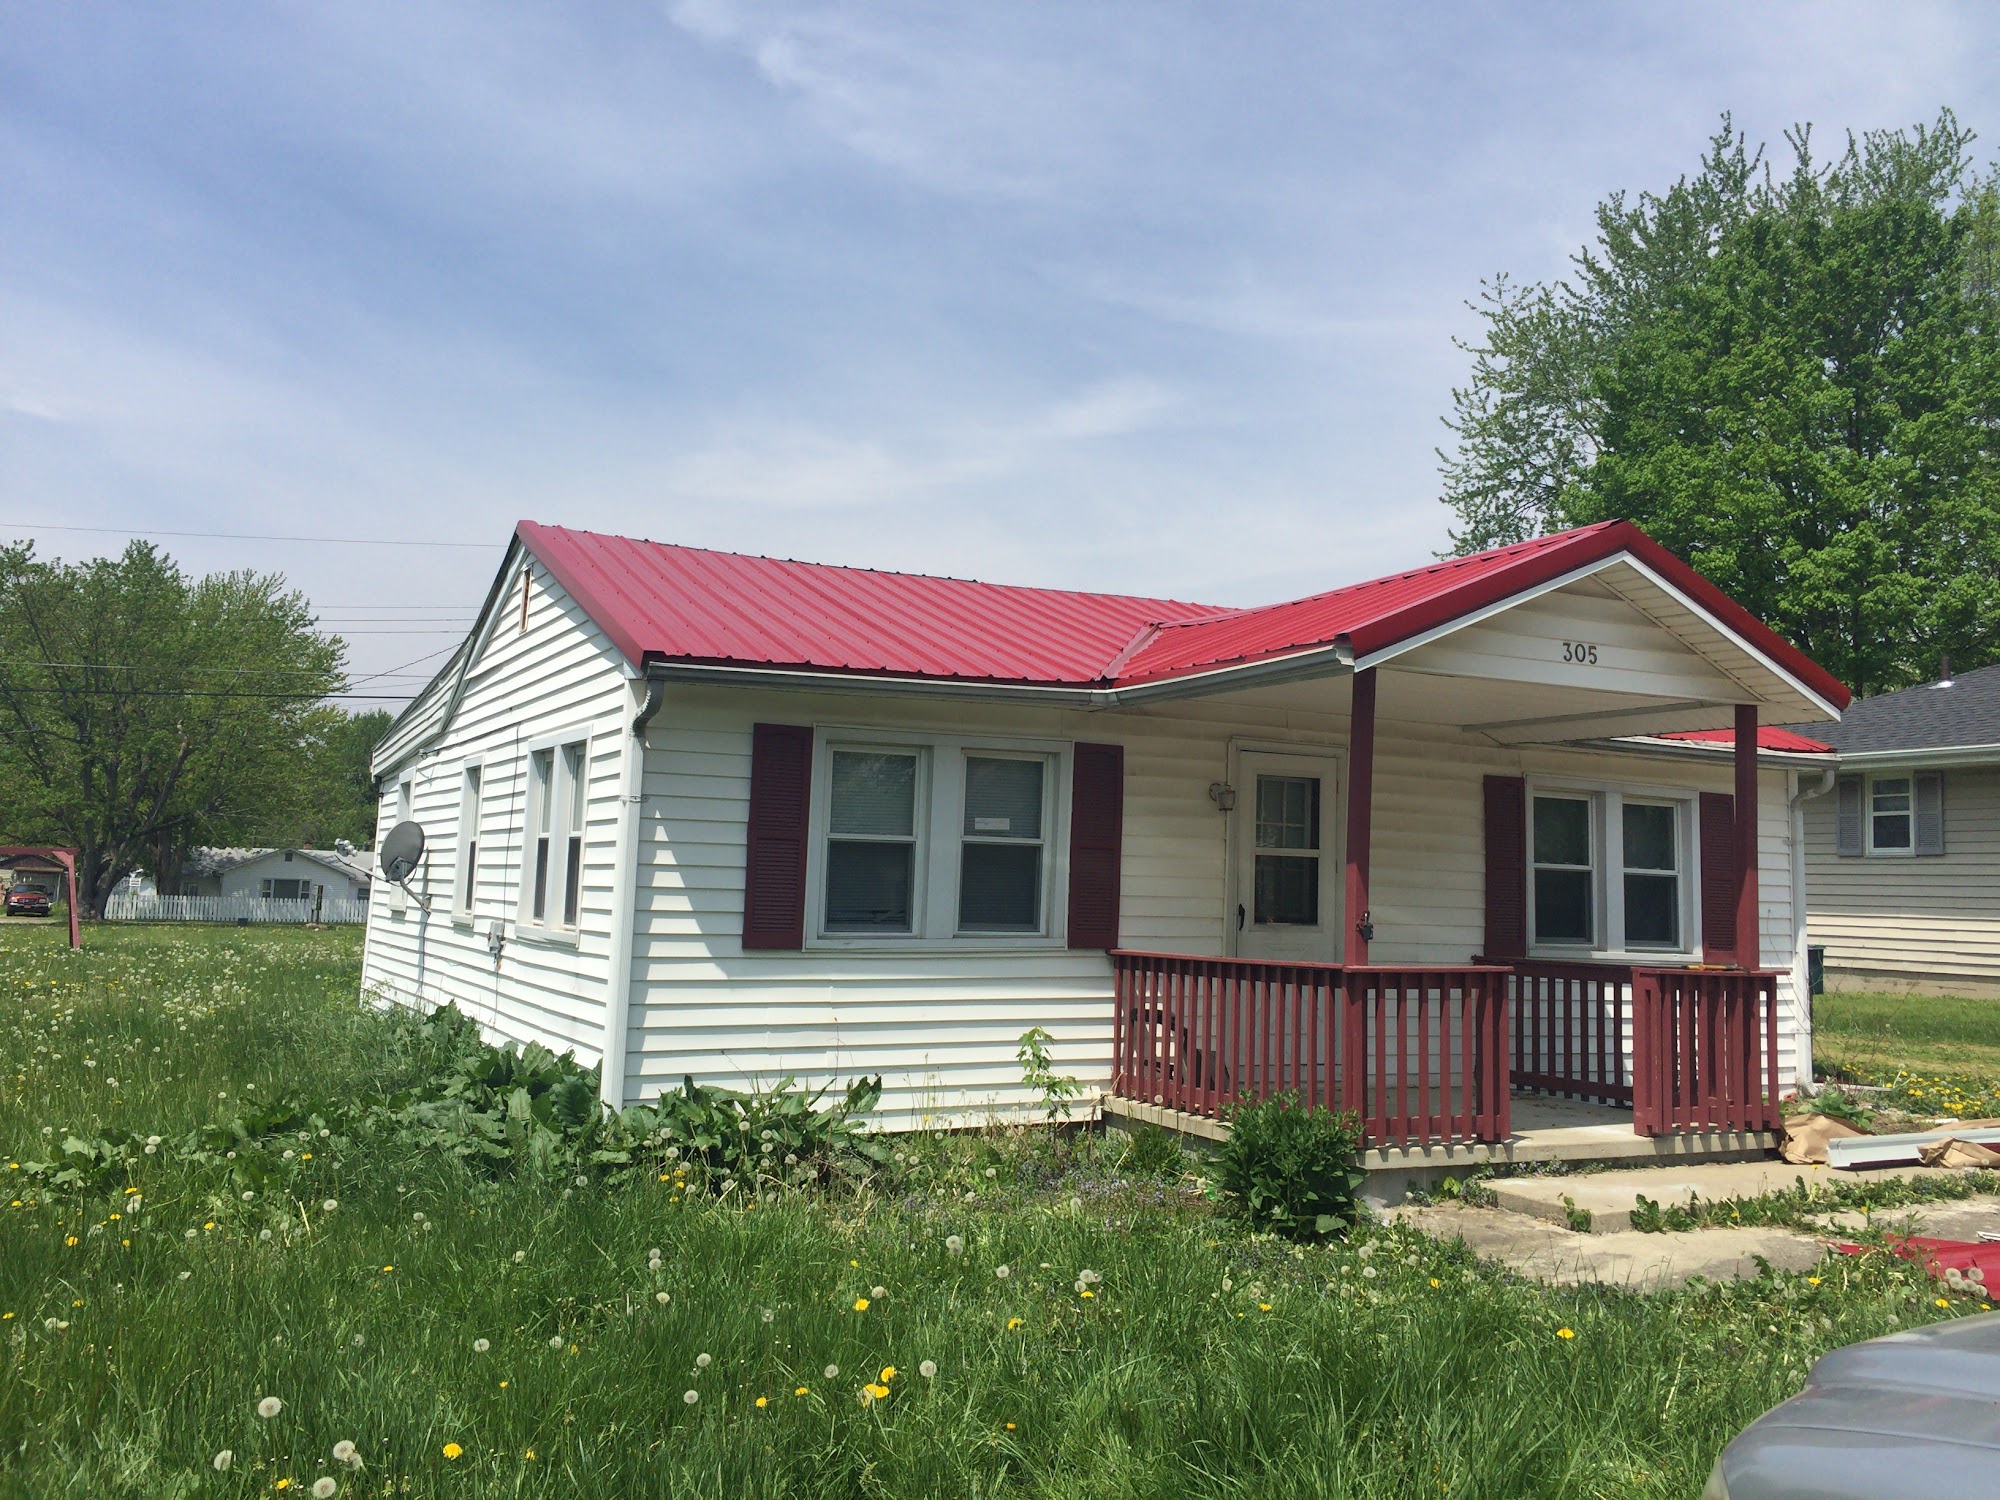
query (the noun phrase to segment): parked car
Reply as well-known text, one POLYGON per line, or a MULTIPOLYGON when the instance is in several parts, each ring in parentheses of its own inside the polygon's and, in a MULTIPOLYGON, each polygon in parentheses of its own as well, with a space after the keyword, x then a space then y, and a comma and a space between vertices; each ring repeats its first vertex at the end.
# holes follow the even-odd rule
POLYGON ((8 916, 48 916, 52 908, 51 898, 47 893, 33 887, 22 886, 7 891, 5 902, 5 911, 8 916))
POLYGON ((1702 1500, 1956 1500, 2000 1496, 2000 1312, 1948 1321, 1855 1344, 1825 1355, 1810 1371, 1804 1390, 1748 1425, 1725 1449, 1712 1472, 1702 1500))

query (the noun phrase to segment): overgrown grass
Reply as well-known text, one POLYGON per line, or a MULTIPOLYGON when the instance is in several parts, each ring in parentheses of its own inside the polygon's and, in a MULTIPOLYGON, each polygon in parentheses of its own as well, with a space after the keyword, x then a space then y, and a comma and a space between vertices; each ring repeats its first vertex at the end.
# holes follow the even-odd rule
MULTIPOLYGON (((906 1141, 890 1167, 852 1184, 738 1207, 652 1179, 612 1190, 532 1171, 500 1172, 383 1139, 299 1143, 287 1192, 244 1197, 228 1163, 146 1155, 127 1180, 78 1194, 22 1185, 0 1199, 0 1494, 26 1497, 304 1494, 323 1477, 345 1494, 895 1496, 1688 1496, 1734 1430, 1797 1387, 1807 1363, 1828 1347, 1973 1307, 1890 1255, 1832 1262, 1820 1271, 1652 1296, 1524 1284, 1400 1228, 1313 1247, 1254 1237, 1215 1213, 1193 1180, 1137 1174, 1164 1151, 1039 1133, 906 1141), (358 1471, 331 1457, 339 1441, 357 1445, 358 1471)), ((234 1114, 244 1096, 376 1097, 422 1073, 404 1026, 356 1006, 356 932, 97 927, 73 956, 50 928, 0 928, 0 1163, 39 1159, 65 1131, 177 1135, 234 1114)))
POLYGON ((1902 1071, 2000 1082, 2000 1000, 1865 993, 1829 993, 1814 1000, 1816 1059, 1873 1081, 1902 1071))

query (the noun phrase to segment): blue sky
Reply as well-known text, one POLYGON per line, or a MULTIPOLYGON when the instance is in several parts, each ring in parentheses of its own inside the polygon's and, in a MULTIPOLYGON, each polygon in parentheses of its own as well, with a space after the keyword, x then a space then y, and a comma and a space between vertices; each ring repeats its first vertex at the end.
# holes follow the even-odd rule
MULTIPOLYGON (((44 524, 501 543, 517 517, 819 560, 1246 604, 1411 566, 1446 544, 1434 454, 1482 275, 1557 276, 1607 191, 1663 186, 1691 167, 1725 108, 1757 140, 1809 119, 1831 150, 1845 129, 1912 124, 1950 104, 2000 157, 2000 9, 1968 5, 907 5, 378 3, 12 5, 0 12, 0 522, 11 536, 44 524)), ((484 595, 497 551, 343 546, 167 539, 187 567, 283 570, 350 636, 353 666, 374 673, 450 644, 446 632, 484 595)), ((119 537, 42 531, 41 551, 72 557, 121 545, 119 537)))

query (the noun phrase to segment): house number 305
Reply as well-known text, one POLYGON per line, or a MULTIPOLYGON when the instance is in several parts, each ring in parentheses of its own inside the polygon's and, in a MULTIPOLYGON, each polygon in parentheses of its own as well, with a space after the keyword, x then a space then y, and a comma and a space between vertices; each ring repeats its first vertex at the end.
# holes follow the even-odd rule
POLYGON ((1598 646, 1593 643, 1565 641, 1563 645, 1563 660, 1568 663, 1597 665, 1598 660, 1598 646))

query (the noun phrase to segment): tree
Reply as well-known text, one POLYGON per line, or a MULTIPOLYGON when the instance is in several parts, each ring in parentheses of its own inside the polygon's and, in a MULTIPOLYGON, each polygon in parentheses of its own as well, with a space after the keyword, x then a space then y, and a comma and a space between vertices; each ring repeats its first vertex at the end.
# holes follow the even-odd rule
POLYGON ((169 872, 196 843, 222 841, 296 812, 301 794, 301 749, 318 700, 342 687, 343 644, 317 634, 306 601, 276 576, 237 571, 191 581, 149 544, 134 541, 119 558, 68 565, 37 560, 30 545, 0 548, 0 787, 5 837, 77 847, 80 902, 95 915, 117 882, 140 865, 169 872))
POLYGON ((1636 522, 1863 693, 1924 680, 1946 651, 1963 667, 2000 658, 2000 186, 1969 166, 1970 134, 1946 111, 1933 126, 1855 138, 1829 167, 1815 163, 1807 127, 1789 133, 1790 170, 1775 175, 1725 120, 1696 173, 1657 197, 1615 195, 1598 206, 1596 243, 1578 253, 1570 279, 1524 288, 1501 276, 1483 287, 1471 382, 1454 393, 1455 452, 1440 454, 1456 549, 1467 552, 1555 529, 1619 517, 1636 522))
POLYGON ((367 848, 374 840, 379 792, 370 765, 371 754, 394 718, 388 710, 372 710, 352 714, 331 705, 321 705, 306 723, 301 765, 302 805, 288 816, 256 835, 255 842, 290 847, 329 848, 339 839, 367 848))

